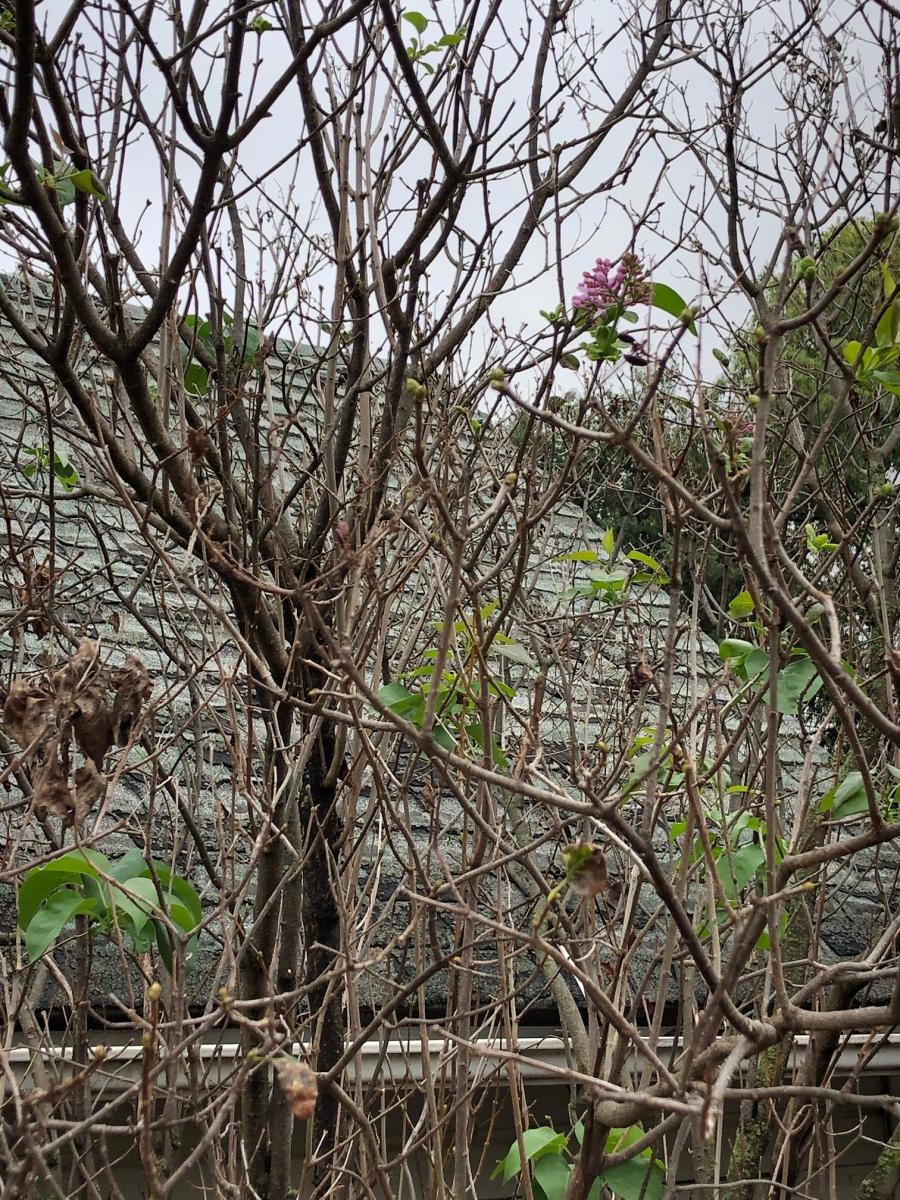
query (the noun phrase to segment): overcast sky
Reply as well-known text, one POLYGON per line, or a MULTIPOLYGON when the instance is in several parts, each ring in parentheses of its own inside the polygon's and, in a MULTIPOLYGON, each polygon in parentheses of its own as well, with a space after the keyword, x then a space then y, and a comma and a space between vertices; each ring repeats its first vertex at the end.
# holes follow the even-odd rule
MULTIPOLYGON (((709 227, 694 227, 685 219, 686 205, 702 206, 712 190, 695 156, 656 120, 656 135, 630 173, 608 194, 591 196, 632 131, 624 126, 611 138, 582 181, 586 201, 565 223, 561 297, 555 245, 535 238, 516 271, 514 286, 496 302, 491 319, 513 341, 544 324, 538 310, 569 301, 582 272, 598 255, 616 259, 631 240, 635 215, 653 209, 638 235, 637 247, 650 264, 660 263, 655 276, 677 287, 689 301, 698 297, 701 257, 717 289, 722 287, 722 276, 705 257, 725 225, 721 212, 713 208, 709 227), (681 243, 673 256, 672 241, 681 243)), ((290 87, 241 149, 238 164, 247 180, 268 173, 263 193, 256 189, 243 198, 250 224, 262 220, 263 241, 277 232, 277 207, 283 203, 297 205, 303 233, 328 234, 308 156, 278 164, 291 150, 304 128, 296 90, 290 87)), ((849 81, 847 102, 856 108, 853 119, 870 129, 879 104, 878 58, 856 3, 836 0, 822 10, 825 30, 838 38, 849 81)), ((157 261, 163 180, 156 151, 146 135, 130 140, 122 180, 121 209, 148 261, 157 261)), ((699 128, 717 119, 715 91, 701 62, 687 59, 658 81, 661 104, 685 127, 699 128)), ((510 43, 524 47, 526 60, 502 93, 510 108, 506 124, 512 150, 527 111, 529 32, 536 10, 524 0, 502 0, 502 24, 510 43)), ((582 0, 568 20, 581 39, 595 38, 602 77, 613 94, 628 72, 619 41, 603 52, 602 41, 620 11, 611 4, 582 0)), ((748 6, 746 66, 765 65, 778 27, 800 27, 803 7, 784 0, 748 6)), ((787 118, 773 78, 761 71, 744 116, 762 148, 776 142, 787 118)), ((516 209, 527 189, 523 172, 512 172, 490 184, 490 218, 500 229, 502 243, 516 232, 516 209)), ((276 27, 255 39, 260 54, 253 84, 258 95, 290 61, 285 40, 276 27)), ((560 111, 552 137, 557 143, 582 136, 598 115, 571 103, 560 111)), ((444 0, 415 0, 415 8, 444 29, 453 30, 460 21, 457 6, 444 0)), ((763 262, 781 223, 781 212, 758 218, 754 253, 763 262)), ((282 250, 276 244, 263 244, 250 270, 271 279, 282 250)), ((433 267, 428 288, 435 302, 451 281, 452 265, 442 256, 433 267)), ((476 192, 464 213, 477 237, 484 223, 483 198, 476 192)), ((726 299, 722 313, 738 324, 747 308, 737 293, 726 299)), ((701 325, 704 365, 721 336, 707 323, 701 325)), ((696 27, 698 56, 710 63, 710 30, 696 27)), ((499 73, 510 56, 498 30, 494 38, 499 73)), ((206 93, 213 108, 216 101, 217 69, 213 64, 206 93)), ((152 67, 144 98, 151 113, 155 104, 152 67)), ((313 295, 320 282, 328 292, 328 271, 309 281, 313 295)), ((193 171, 183 156, 178 171, 188 184, 193 171)), ((44 9, 51 24, 60 16, 56 3, 44 9)), ((277 0, 261 12, 277 23, 277 0)), ((418 164, 415 158, 405 165, 412 181, 418 164)), ((343 66, 334 60, 335 79, 340 87, 343 66)), ((716 4, 705 6, 710 23, 714 21, 716 4)), ((208 21, 222 5, 209 4, 208 21)), ((326 79, 315 80, 325 98, 326 79)), ((402 190, 410 181, 398 180, 392 185, 402 190)), ((349 40, 343 47, 352 56, 349 40)))

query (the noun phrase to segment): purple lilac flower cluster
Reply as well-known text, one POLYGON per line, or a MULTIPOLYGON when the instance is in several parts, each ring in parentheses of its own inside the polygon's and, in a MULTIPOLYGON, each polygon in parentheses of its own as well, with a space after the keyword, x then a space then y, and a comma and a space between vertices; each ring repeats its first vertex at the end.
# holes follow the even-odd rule
POLYGON ((572 308, 602 314, 615 304, 626 305, 646 301, 649 296, 649 286, 642 265, 636 255, 626 252, 614 269, 611 259, 598 258, 593 269, 585 272, 572 301, 572 308))

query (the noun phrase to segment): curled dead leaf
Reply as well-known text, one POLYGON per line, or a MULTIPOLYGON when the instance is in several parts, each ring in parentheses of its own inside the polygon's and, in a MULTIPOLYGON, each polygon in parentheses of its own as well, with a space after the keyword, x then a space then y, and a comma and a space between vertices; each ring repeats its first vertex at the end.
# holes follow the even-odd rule
POLYGON ((145 667, 137 658, 129 657, 123 667, 112 671, 100 662, 97 644, 85 638, 73 656, 59 668, 40 677, 13 682, 4 706, 4 723, 9 734, 34 761, 33 786, 35 803, 79 828, 97 800, 105 793, 107 781, 102 772, 105 756, 113 744, 127 745, 152 687, 145 667), (72 742, 86 759, 82 765, 73 764, 72 742))
POLYGON ((68 824, 74 824, 75 814, 75 803, 71 793, 58 755, 54 753, 35 769, 32 781, 34 804, 59 817, 68 824))
POLYGON ((299 1120, 305 1120, 313 1115, 318 1097, 318 1087, 316 1075, 308 1065, 289 1058, 284 1058, 277 1063, 276 1070, 278 1080, 284 1094, 290 1105, 295 1117, 299 1120))
POLYGON ((72 727, 76 742, 79 748, 98 768, 102 768, 104 758, 113 741, 113 728, 112 717, 104 696, 96 691, 84 688, 73 702, 72 727))
POLYGON ((129 656, 124 667, 113 674, 113 685, 116 690, 112 708, 112 735, 116 744, 122 746, 128 744, 133 728, 152 689, 148 673, 143 663, 134 656, 129 656))
POLYGON ((52 696, 43 692, 32 681, 18 680, 11 685, 4 707, 4 721, 7 732, 24 749, 39 744, 52 734, 55 726, 55 709, 52 696))

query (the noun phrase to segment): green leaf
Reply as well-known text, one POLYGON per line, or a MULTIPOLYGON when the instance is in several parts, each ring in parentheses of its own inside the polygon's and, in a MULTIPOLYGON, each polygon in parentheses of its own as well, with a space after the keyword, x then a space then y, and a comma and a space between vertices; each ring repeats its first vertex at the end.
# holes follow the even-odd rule
POLYGON ((402 14, 404 20, 408 21, 416 30, 421 35, 423 35, 429 23, 428 19, 422 14, 416 11, 409 11, 402 14))
POLYGON ((169 905, 171 919, 187 933, 202 922, 202 903, 196 890, 186 879, 172 872, 170 868, 162 863, 154 862, 154 867, 168 901, 169 894, 173 895, 180 903, 179 905, 169 905), (179 911, 182 906, 185 911, 186 916, 179 911))
POLYGON ((76 196, 76 188, 70 177, 65 177, 55 179, 51 175, 46 181, 48 185, 52 187, 56 190, 60 206, 63 207, 74 203, 76 196))
POLYGON ((560 365, 567 369, 576 371, 580 369, 580 364, 576 354, 568 353, 561 357, 560 361, 560 365))
MULTIPOLYGON (((821 688, 823 682, 812 660, 805 656, 792 662, 777 674, 777 697, 776 710, 787 715, 797 715, 801 701, 807 701, 813 698, 821 688)), ((769 699, 768 694, 764 698, 768 703, 769 699)))
POLYGON ((114 863, 111 864, 107 873, 116 880, 126 880, 142 874, 147 868, 143 853, 135 846, 114 863))
POLYGON ((877 370, 872 372, 872 378, 877 381, 887 390, 895 395, 900 395, 900 372, 893 370, 877 370))
POLYGON ((756 843, 751 843, 737 849, 729 856, 723 853, 716 863, 717 872, 724 888, 730 899, 734 900, 737 896, 748 884, 766 860, 765 848, 756 843))
MULTIPOLYGON (((484 747, 484 736, 482 722, 473 722, 465 725, 465 730, 472 744, 481 751, 484 747)), ((508 758, 496 739, 492 737, 491 742, 491 754, 493 762, 505 769, 509 768, 508 758)))
POLYGON ((209 378, 207 370, 198 363, 193 361, 186 366, 184 373, 184 387, 186 392, 191 395, 202 396, 207 395, 209 378))
POLYGON ((242 360, 246 361, 253 358, 259 350, 261 345, 261 340, 259 330, 253 325, 247 324, 244 329, 244 342, 243 347, 242 360))
MULTIPOLYGON (((524 1131, 522 1137, 526 1161, 535 1161, 548 1154, 560 1154, 566 1147, 567 1137, 548 1126, 534 1128, 524 1131)), ((502 1173, 503 1183, 508 1183, 521 1169, 519 1145, 517 1140, 511 1147, 504 1159, 500 1160, 490 1178, 495 1178, 502 1173)))
MULTIPOLYGON (((650 301, 651 305, 678 319, 682 319, 688 307, 687 303, 674 289, 663 283, 653 283, 651 290, 651 296, 650 301)), ((690 332, 696 336, 697 332, 695 321, 691 320, 685 323, 690 332)))
POLYGON ((763 681, 762 677, 768 679, 770 664, 770 657, 768 651, 761 649, 755 649, 743 660, 744 677, 749 680, 763 681))
MULTIPOLYGON (((140 876, 121 882, 122 891, 113 889, 113 899, 117 912, 123 915, 131 924, 132 935, 137 939, 141 934, 154 912, 162 911, 157 890, 152 879, 145 876, 140 876)), ((179 901, 170 895, 166 900, 165 910, 173 923, 185 932, 189 932, 196 924, 193 914, 179 901)))
POLYGON ((831 813, 832 819, 839 820, 860 813, 868 811, 868 804, 862 774, 858 771, 851 771, 838 786, 826 795, 820 806, 820 811, 831 813))
POLYGON ((609 559, 614 554, 616 538, 612 528, 607 528, 604 533, 602 540, 602 548, 609 559))
POLYGON ((597 553, 592 550, 579 550, 558 557, 557 561, 569 561, 595 563, 599 561, 597 553))
POLYGON ((626 556, 629 560, 640 563, 648 567, 655 574, 664 574, 663 569, 660 563, 650 556, 636 549, 631 549, 626 556))
POLYGON ((888 264, 883 259, 880 264, 883 283, 884 295, 885 301, 889 300, 894 294, 896 290, 896 285, 888 264))
POLYGON ((848 342, 844 349, 844 358, 852 367, 859 358, 859 353, 862 349, 862 342, 848 342))
POLYGON ((451 47, 460 43, 464 38, 466 34, 466 27, 460 27, 456 32, 444 34, 437 42, 437 46, 451 47))
POLYGON ((384 706, 401 715, 410 709, 416 700, 416 696, 401 684, 394 682, 382 687, 378 693, 378 699, 384 706))
POLYGON ((72 888, 66 888, 51 896, 36 912, 25 930, 25 943, 29 958, 33 962, 37 961, 55 941, 65 925, 77 915, 95 911, 97 901, 86 898, 72 888))
POLYGON ((751 615, 754 611, 755 605, 752 596, 749 591, 745 589, 736 595, 729 603, 729 613, 734 619, 739 620, 751 615))
POLYGON ((879 319, 875 332, 876 343, 878 347, 886 347, 893 346, 896 340, 898 329, 898 313, 896 303, 891 303, 879 319))
POLYGON ((719 645, 720 658, 724 661, 734 658, 743 660, 752 652, 757 648, 751 643, 742 639, 724 639, 719 645))
POLYGON ((649 1159, 639 1154, 635 1158, 603 1172, 598 1177, 599 1181, 624 1200, 662 1200, 664 1180, 664 1169, 658 1160, 649 1159))
POLYGON ((79 884, 84 877, 99 878, 99 870, 107 872, 110 864, 103 854, 92 850, 77 850, 61 856, 28 872, 19 891, 18 902, 18 916, 20 928, 26 929, 45 898, 54 891, 67 884, 79 884))
MULTIPOLYGON (((188 932, 202 922, 202 905, 198 894, 190 883, 172 871, 167 864, 153 860, 152 865, 165 896, 174 896, 179 903, 169 912, 174 922, 188 932)), ((130 887, 130 880, 145 879, 152 883, 151 865, 146 862, 140 849, 131 849, 110 868, 109 875, 130 887)), ((157 903, 155 887, 153 893, 153 904, 157 903)))
POLYGON ((546 1200, 561 1200, 567 1187, 572 1168, 569 1162, 559 1153, 548 1153, 536 1159, 533 1169, 534 1182, 539 1188, 546 1200))
POLYGON ((68 177, 76 189, 86 194, 91 195, 103 201, 107 200, 107 195, 94 174, 88 169, 83 169, 72 173, 68 177))
POLYGON ((536 663, 526 648, 520 644, 513 642, 505 644, 498 644, 495 640, 490 647, 490 653, 496 653, 516 663, 529 667, 535 667, 536 663))
MULTIPOLYGON (((600 1173, 597 1182, 608 1187, 624 1200, 639 1200, 642 1196, 647 1200, 661 1200, 664 1180, 664 1165, 653 1158, 651 1149, 647 1148, 627 1162, 600 1173)), ((611 1154, 623 1151, 644 1136, 644 1131, 638 1124, 624 1129, 612 1129, 607 1138, 606 1153, 611 1154)))
POLYGON ((449 752, 453 752, 456 748, 456 740, 443 725, 435 724, 433 731, 434 742, 441 747, 449 752))

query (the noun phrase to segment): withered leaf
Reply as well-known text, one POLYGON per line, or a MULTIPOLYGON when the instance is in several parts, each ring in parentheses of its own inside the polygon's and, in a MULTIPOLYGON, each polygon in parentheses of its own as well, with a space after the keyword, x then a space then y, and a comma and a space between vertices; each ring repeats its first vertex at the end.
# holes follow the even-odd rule
POLYGON ((104 758, 113 741, 112 720, 105 696, 96 685, 91 688, 83 688, 77 698, 72 719, 73 730, 78 747, 98 768, 102 768, 104 758))
POLYGON ((290 1105, 295 1117, 300 1120, 305 1120, 312 1116, 315 1109, 318 1095, 318 1087, 316 1075, 308 1065, 289 1058, 279 1060, 276 1069, 278 1080, 284 1094, 290 1105))
POLYGON ((152 689, 148 673, 142 662, 133 656, 129 656, 124 667, 114 673, 112 681, 116 691, 112 711, 112 732, 114 740, 118 745, 125 745, 129 741, 133 727, 139 716, 144 703, 152 689))
POLYGON ((30 749, 34 765, 33 783, 34 803, 78 828, 106 789, 107 781, 102 771, 105 756, 113 743, 126 744, 152 687, 145 666, 134 656, 128 658, 124 667, 114 671, 100 664, 97 645, 85 638, 69 661, 42 679, 14 682, 3 707, 6 730, 25 749, 30 749), (70 774, 72 740, 87 760, 70 774))
POLYGON ((97 801, 103 797, 106 791, 107 781, 106 777, 99 772, 92 762, 88 761, 83 765, 77 768, 74 773, 74 780, 75 790, 74 794, 73 823, 76 829, 80 829, 85 819, 97 801))
POLYGON ((55 752, 35 769, 32 782, 34 804, 59 817, 67 824, 74 823, 75 811, 76 806, 68 785, 58 754, 55 752))
POLYGON ((24 749, 33 745, 38 745, 52 734, 57 724, 53 698, 32 681, 18 680, 11 685, 4 708, 4 721, 7 732, 24 749))

